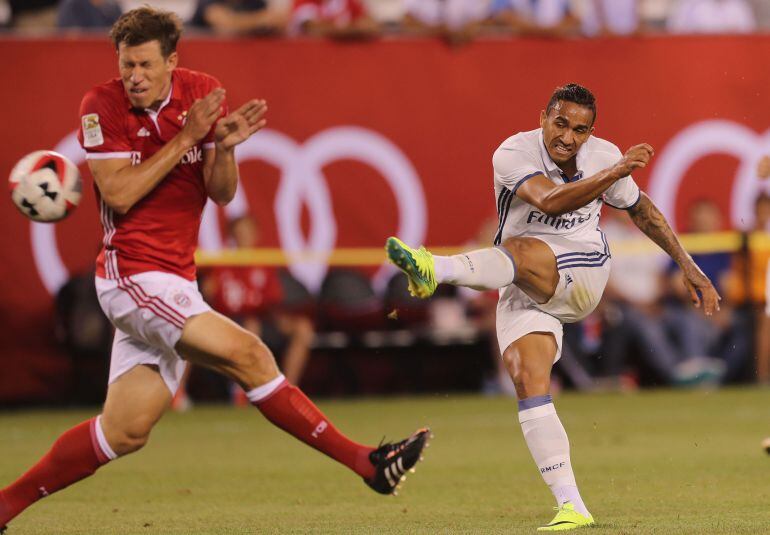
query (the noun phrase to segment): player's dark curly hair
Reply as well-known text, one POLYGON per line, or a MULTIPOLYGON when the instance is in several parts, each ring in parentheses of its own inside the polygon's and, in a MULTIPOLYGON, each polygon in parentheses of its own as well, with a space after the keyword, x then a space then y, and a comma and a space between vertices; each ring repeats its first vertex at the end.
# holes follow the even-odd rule
POLYGON ((156 39, 160 44, 162 54, 165 59, 176 50, 177 44, 182 32, 182 24, 180 19, 173 13, 145 6, 124 13, 111 28, 110 36, 116 48, 122 43, 128 46, 136 46, 156 39))
POLYGON ((597 110, 595 97, 590 90, 576 83, 570 83, 564 86, 556 88, 550 99, 546 108, 546 116, 554 108, 558 101, 564 101, 571 102, 586 107, 592 111, 594 115, 594 123, 596 119, 597 110))

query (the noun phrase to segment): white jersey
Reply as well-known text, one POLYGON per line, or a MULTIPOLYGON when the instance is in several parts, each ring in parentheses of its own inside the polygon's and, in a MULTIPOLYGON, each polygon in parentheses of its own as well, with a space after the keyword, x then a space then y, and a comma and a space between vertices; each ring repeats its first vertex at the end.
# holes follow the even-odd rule
POLYGON ((567 177, 553 161, 545 148, 541 129, 519 133, 505 140, 493 155, 494 183, 499 223, 495 239, 495 246, 512 237, 528 237, 556 236, 580 243, 583 249, 587 246, 598 252, 609 253, 606 241, 598 226, 602 202, 616 208, 627 209, 635 205, 640 197, 640 190, 630 175, 621 179, 608 188, 601 197, 574 211, 558 216, 549 216, 518 197, 515 192, 526 181, 538 175, 543 175, 557 185, 591 176, 615 164, 623 156, 617 146, 605 140, 592 136, 579 148, 576 161, 578 172, 574 177, 567 177))

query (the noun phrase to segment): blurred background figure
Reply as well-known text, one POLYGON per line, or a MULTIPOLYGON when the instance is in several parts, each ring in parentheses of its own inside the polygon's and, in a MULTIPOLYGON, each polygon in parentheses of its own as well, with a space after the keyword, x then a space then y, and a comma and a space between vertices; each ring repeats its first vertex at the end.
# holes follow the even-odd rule
POLYGON ((300 34, 339 39, 366 39, 376 37, 379 33, 379 28, 376 22, 370 17, 362 0, 294 0, 289 23, 289 30, 292 35, 300 34))
MULTIPOLYGON (((212 268, 202 277, 201 290, 204 297, 214 309, 237 322, 246 329, 256 334, 273 349, 283 374, 293 384, 300 384, 310 353, 315 334, 314 324, 305 311, 284 307, 285 295, 279 269, 272 266, 243 265, 212 268)), ((260 238, 259 224, 252 215, 244 215, 229 222, 229 235, 236 249, 249 250, 258 246, 260 238)), ((188 407, 190 403, 185 389, 181 387, 174 399, 174 408, 181 409, 188 407)), ((235 404, 246 406, 248 402, 241 388, 233 384, 231 390, 231 396, 235 404)))
POLYGON ((122 13, 121 7, 116 0, 63 0, 59 3, 57 17, 57 26, 60 28, 102 28, 111 27, 114 22, 119 18, 122 13))
POLYGON ((757 29, 756 19, 750 2, 746 0, 678 0, 672 7, 667 22, 667 29, 673 33, 750 33, 757 29))
POLYGON ((460 44, 468 42, 477 36, 482 27, 482 23, 489 17, 491 6, 491 0, 404 0, 406 13, 404 21, 404 28, 408 31, 444 37, 450 44, 460 44))
MULTIPOLYGON (((757 315, 757 338, 756 369, 757 379, 760 384, 770 384, 770 257, 766 265, 765 290, 765 309, 757 315)), ((757 205, 760 207, 757 216, 756 230, 763 234, 767 232, 770 219, 768 212, 770 208, 770 202, 766 201, 766 196, 760 195, 758 199, 763 201, 757 205)), ((766 155, 760 159, 757 169, 757 175, 760 180, 766 181, 770 176, 770 155, 766 155)))
MULTIPOLYGON (((666 273, 667 259, 662 252, 635 251, 627 250, 613 251, 613 264, 604 298, 606 304, 599 309, 604 319, 600 369, 598 373, 605 381, 623 383, 623 376, 628 374, 636 380, 659 385, 687 386, 704 382, 710 384, 721 381, 724 366, 718 361, 707 356, 703 344, 683 334, 697 324, 694 318, 696 313, 675 311, 666 306, 667 286, 666 273)), ((601 226, 611 244, 623 242, 627 245, 640 237, 639 232, 625 215, 615 210, 605 209, 601 226)))
POLYGON ((33 31, 51 29, 56 26, 57 14, 57 0, 8 0, 8 4, 11 16, 10 25, 16 29, 26 31, 33 31))
POLYGON ((288 9, 270 4, 267 0, 199 0, 189 25, 194 27, 211 30, 218 34, 225 35, 275 34, 284 31, 289 19, 288 9))
POLYGON ((753 340, 756 363, 756 380, 763 384, 770 383, 770 319, 767 314, 768 266, 770 259, 770 250, 767 246, 767 230, 770 226, 770 196, 762 191, 754 201, 754 226, 744 238, 744 242, 740 251, 734 255, 731 271, 724 277, 725 294, 733 302, 742 306, 751 317, 755 335, 753 340))
POLYGON ((581 21, 569 0, 493 0, 490 11, 490 19, 492 24, 505 28, 516 35, 523 35, 547 37, 566 37, 578 35, 581 29, 581 21))
POLYGON ((620 35, 625 36, 634 34, 641 30, 640 12, 641 12, 640 0, 584 0, 580 16, 583 33, 588 36, 609 35, 620 35))
MULTIPOLYGON (((724 363, 725 370, 722 381, 732 382, 745 376, 752 349, 751 336, 752 315, 735 305, 725 291, 725 281, 730 275, 734 256, 724 251, 692 253, 693 260, 713 282, 722 299, 719 310, 711 316, 706 316, 693 311, 690 297, 684 285, 681 272, 676 264, 670 263, 668 269, 668 301, 669 315, 678 325, 675 334, 686 354, 701 355, 717 359, 724 363)), ((718 206, 712 200, 700 199, 693 202, 688 209, 686 232, 698 234, 717 233, 724 231, 723 218, 718 206)))

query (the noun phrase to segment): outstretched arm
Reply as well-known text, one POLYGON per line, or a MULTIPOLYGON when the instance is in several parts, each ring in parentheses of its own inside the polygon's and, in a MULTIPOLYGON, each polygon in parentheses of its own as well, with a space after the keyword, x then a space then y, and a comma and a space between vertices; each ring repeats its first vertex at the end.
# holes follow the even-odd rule
POLYGON ((642 192, 639 202, 632 208, 627 211, 635 225, 671 257, 680 267, 684 276, 685 283, 690 293, 693 304, 699 308, 703 302, 703 308, 706 315, 711 315, 715 311, 719 310, 719 302, 721 298, 708 278, 698 267, 690 256, 684 249, 681 243, 663 215, 648 196, 642 192))

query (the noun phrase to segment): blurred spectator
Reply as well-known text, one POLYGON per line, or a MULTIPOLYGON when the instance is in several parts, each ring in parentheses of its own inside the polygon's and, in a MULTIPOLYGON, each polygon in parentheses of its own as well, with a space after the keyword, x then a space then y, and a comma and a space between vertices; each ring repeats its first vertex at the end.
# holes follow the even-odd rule
POLYGON ((284 9, 269 6, 267 0, 199 0, 194 14, 190 23, 193 26, 212 29, 216 33, 226 35, 262 34, 277 33, 284 31, 288 22, 288 12, 284 9))
POLYGON ((395 32, 399 32, 403 30, 402 26, 406 17, 408 0, 364 0, 363 3, 366 11, 381 28, 395 32))
POLYGON ((71 391, 70 400, 75 403, 100 403, 104 398, 109 367, 109 359, 114 330, 111 324, 102 311, 98 300, 94 283, 94 271, 72 276, 59 290, 55 298, 55 332, 57 340, 62 344, 72 364, 71 391))
MULTIPOLYGON (((726 365, 726 370, 723 380, 727 382, 739 379, 744 372, 748 358, 751 353, 751 317, 742 310, 736 308, 727 295, 723 295, 719 311, 709 317, 699 314, 692 309, 691 298, 684 284, 681 272, 676 264, 671 262, 669 269, 670 294, 672 298, 667 305, 672 308, 671 312, 676 315, 685 314, 691 316, 687 322, 687 328, 676 333, 681 345, 694 354, 701 354, 722 359, 726 365)), ((722 231, 724 226, 722 215, 718 207, 713 201, 703 199, 694 202, 689 208, 686 231, 690 233, 713 233, 722 231)), ((732 262, 732 255, 724 251, 693 253, 693 260, 712 281, 719 293, 723 294, 724 281, 729 277, 732 262)))
POLYGON ((302 34, 340 39, 363 39, 375 37, 379 32, 378 26, 368 14, 361 0, 294 0, 289 26, 290 34, 302 34))
POLYGON ((184 23, 188 23, 191 19, 196 8, 196 2, 191 0, 118 0, 124 12, 125 12, 148 5, 155 8, 175 13, 184 23))
POLYGON ((756 29, 756 20, 750 3, 746 0, 680 0, 674 4, 667 21, 667 29, 673 33, 750 33, 756 29))
POLYGON ((121 8, 115 0, 63 0, 59 3, 57 18, 57 26, 60 28, 103 28, 112 26, 122 13, 121 8))
POLYGON ((12 14, 11 11, 11 7, 7 0, 0 0, 0 28, 5 28, 9 26, 11 22, 11 18, 12 14))
MULTIPOLYGON (((282 360, 282 370, 288 381, 293 384, 299 383, 307 361, 314 334, 313 324, 307 317, 301 314, 284 310, 282 306, 284 295, 277 268, 257 266, 216 267, 205 279, 202 290, 204 295, 214 308, 237 321, 247 329, 261 336, 264 323, 269 322, 284 336, 288 338, 288 344, 282 360)), ((230 222, 230 233, 238 249, 248 249, 256 247, 260 239, 258 222, 251 216, 242 216, 230 222)))
POLYGON ((756 20, 758 28, 764 31, 768 31, 770 28, 770 3, 766 0, 750 0, 756 20))
MULTIPOLYGON (((279 361, 282 372, 290 383, 299 384, 310 354, 310 348, 315 335, 313 323, 302 311, 287 310, 284 306, 284 293, 278 269, 274 267, 245 265, 215 267, 202 277, 201 291, 206 300, 214 309, 237 322, 246 329, 258 335, 271 347, 286 346, 279 361)), ((233 220, 229 224, 229 233, 237 249, 251 249, 258 245, 260 237, 259 225, 252 216, 246 215, 233 220)), ((189 407, 185 379, 173 401, 173 407, 177 410, 183 410, 189 407)), ((241 388, 232 384, 231 393, 235 405, 244 405, 248 402, 241 388)))
POLYGON ((640 9, 639 0, 585 0, 581 16, 583 33, 589 36, 605 34, 614 35, 631 35, 639 30, 640 22, 640 9))
POLYGON ((490 10, 491 21, 496 24, 501 25, 520 35, 528 35, 546 37, 563 37, 576 35, 580 33, 581 22, 571 5, 570 0, 493 0, 490 10))
MULTIPOLYGON (((766 262, 765 293, 765 308, 758 314, 757 321, 758 330, 757 337, 756 368, 757 380, 762 384, 770 384, 770 294, 770 259, 766 262)), ((765 195, 760 195, 758 199, 763 201, 758 203, 756 229, 761 232, 768 231, 770 204, 767 200, 765 195)), ((757 173, 759 179, 766 180, 770 177, 770 155, 763 157, 758 164, 757 173)))
POLYGON ((490 0, 405 0, 406 14, 404 21, 405 28, 445 37, 451 43, 461 43, 469 41, 479 33, 482 22, 488 18, 491 6, 490 0))
POLYGON ((57 0, 9 0, 12 18, 11 25, 17 29, 34 30, 52 28, 56 27, 57 0))
MULTIPOLYGON (((702 382, 713 382, 721 378, 723 365, 705 356, 705 349, 695 338, 680 335, 698 327, 698 317, 692 309, 675 312, 663 306, 666 287, 665 269, 667 262, 664 254, 641 254, 633 251, 626 254, 613 253, 613 264, 602 306, 598 309, 605 321, 601 354, 603 362, 602 376, 618 379, 627 369, 629 355, 636 355, 642 370, 652 375, 654 382, 675 385, 689 385, 702 382)), ((613 210, 607 210, 602 220, 602 227, 611 243, 639 238, 640 233, 629 219, 613 210)))

